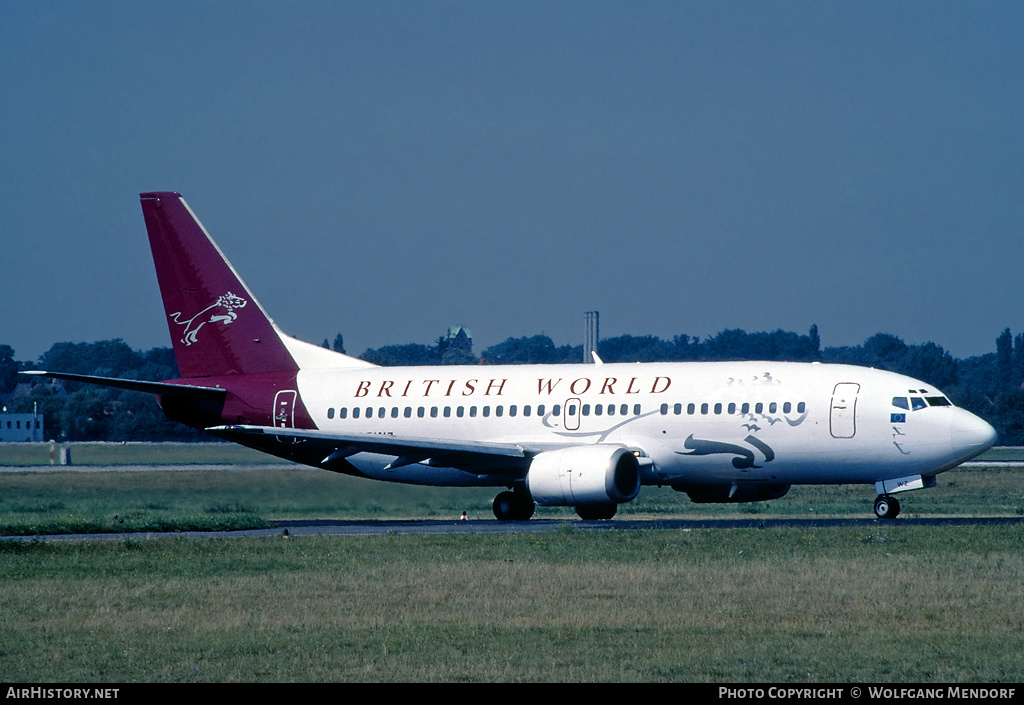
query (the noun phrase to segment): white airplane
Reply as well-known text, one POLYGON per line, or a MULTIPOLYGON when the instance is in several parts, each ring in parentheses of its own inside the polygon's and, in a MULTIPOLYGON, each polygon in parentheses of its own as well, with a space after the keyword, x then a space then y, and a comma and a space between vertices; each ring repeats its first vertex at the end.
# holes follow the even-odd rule
POLYGON ((698 502, 743 502, 781 498, 793 484, 875 484, 875 515, 891 519, 900 512, 896 493, 934 486, 936 475, 980 454, 997 441, 991 425, 953 404, 939 391, 918 379, 874 369, 817 363, 727 362, 605 364, 595 356, 593 365, 381 367, 289 337, 276 326, 178 193, 140 194, 180 378, 157 383, 43 371, 32 374, 155 393, 167 417, 270 454, 326 470, 380 480, 424 485, 504 487, 492 505, 498 520, 526 520, 536 506, 573 506, 583 519, 609 519, 645 485, 670 486, 698 502))

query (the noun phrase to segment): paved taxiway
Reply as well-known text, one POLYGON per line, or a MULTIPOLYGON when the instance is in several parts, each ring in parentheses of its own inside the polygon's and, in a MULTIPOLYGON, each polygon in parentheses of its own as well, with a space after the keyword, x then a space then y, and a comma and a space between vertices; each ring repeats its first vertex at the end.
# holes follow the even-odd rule
POLYGON ((554 531, 567 526, 579 530, 598 531, 686 530, 709 529, 750 529, 853 527, 876 528, 888 526, 949 526, 1024 525, 1024 517, 953 517, 880 519, 863 518, 803 519, 667 519, 592 521, 565 519, 552 520, 536 519, 524 522, 505 522, 494 520, 472 520, 463 522, 455 520, 291 520, 275 522, 275 528, 252 530, 226 531, 154 532, 28 536, 0 536, 0 541, 146 540, 161 538, 190 538, 289 537, 319 535, 364 536, 390 534, 518 533, 554 531))

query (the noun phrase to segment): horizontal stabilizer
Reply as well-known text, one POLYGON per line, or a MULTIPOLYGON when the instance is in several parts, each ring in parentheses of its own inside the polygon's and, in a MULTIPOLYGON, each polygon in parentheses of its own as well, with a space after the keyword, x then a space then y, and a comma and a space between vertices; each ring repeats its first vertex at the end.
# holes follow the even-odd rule
POLYGON ((56 372, 32 370, 33 371, 22 371, 20 374, 53 378, 101 386, 161 395, 169 395, 182 397, 201 398, 222 397, 226 393, 224 389, 177 384, 166 382, 157 382, 56 372))

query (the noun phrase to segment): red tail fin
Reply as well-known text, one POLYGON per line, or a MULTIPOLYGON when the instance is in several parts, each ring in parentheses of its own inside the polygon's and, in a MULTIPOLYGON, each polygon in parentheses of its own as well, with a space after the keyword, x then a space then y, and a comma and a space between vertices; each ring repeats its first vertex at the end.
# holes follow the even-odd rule
POLYGON ((180 376, 184 378, 291 371, 298 371, 298 366, 273 323, 180 195, 172 192, 141 193, 141 202, 180 376))

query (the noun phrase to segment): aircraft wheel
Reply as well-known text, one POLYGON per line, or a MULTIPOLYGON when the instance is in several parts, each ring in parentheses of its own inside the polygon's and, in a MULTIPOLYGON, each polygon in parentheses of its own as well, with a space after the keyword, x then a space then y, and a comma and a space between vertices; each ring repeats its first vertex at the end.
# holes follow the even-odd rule
POLYGON ((529 499, 525 500, 514 493, 509 491, 499 493, 493 503, 493 510, 496 518, 502 521, 524 521, 531 518, 535 509, 535 505, 533 501, 529 499))
POLYGON ((900 509, 900 505, 898 500, 890 496, 883 495, 878 497, 875 502, 874 509, 876 516, 881 519, 892 519, 898 516, 900 509))
POLYGON ((613 518, 617 510, 617 504, 603 504, 599 505, 581 505, 576 507, 576 512, 581 519, 588 520, 605 520, 613 518))

